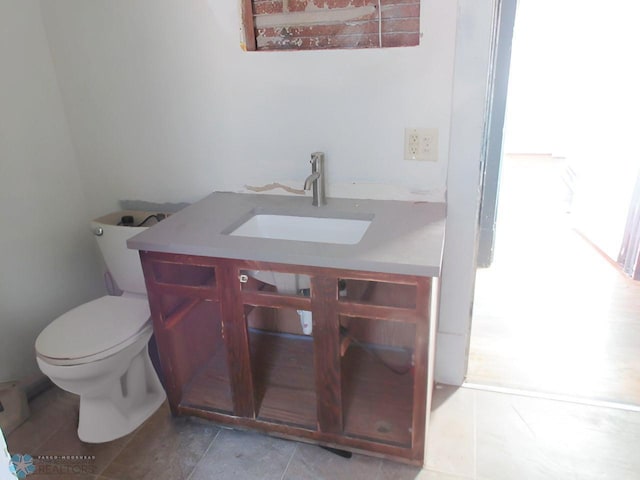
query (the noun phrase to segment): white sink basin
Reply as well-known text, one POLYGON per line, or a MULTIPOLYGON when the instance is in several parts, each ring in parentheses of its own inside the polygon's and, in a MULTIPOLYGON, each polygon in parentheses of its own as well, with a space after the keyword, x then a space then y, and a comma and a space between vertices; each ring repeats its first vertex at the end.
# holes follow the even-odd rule
POLYGON ((241 236, 261 238, 326 243, 333 244, 354 245, 360 242, 371 223, 369 219, 329 218, 275 214, 257 213, 228 234, 235 236, 241 236))

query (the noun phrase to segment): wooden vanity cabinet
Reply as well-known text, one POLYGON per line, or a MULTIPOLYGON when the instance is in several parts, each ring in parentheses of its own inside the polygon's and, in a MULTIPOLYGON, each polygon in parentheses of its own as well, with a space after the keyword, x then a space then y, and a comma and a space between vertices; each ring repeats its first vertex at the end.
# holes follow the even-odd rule
POLYGON ((428 383, 428 355, 432 278, 424 277, 140 251, 164 381, 172 414, 204 417, 225 425, 265 432, 272 435, 380 456, 419 465, 423 464, 428 383), (311 289, 285 295, 248 274, 253 271, 268 271, 308 276, 311 289), (313 329, 312 335, 302 335, 295 310, 312 311, 313 329))

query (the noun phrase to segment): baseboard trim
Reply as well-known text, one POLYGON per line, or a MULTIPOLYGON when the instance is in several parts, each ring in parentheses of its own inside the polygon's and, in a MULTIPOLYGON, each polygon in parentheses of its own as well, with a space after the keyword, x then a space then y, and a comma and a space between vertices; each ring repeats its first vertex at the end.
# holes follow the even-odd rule
POLYGON ((42 374, 34 374, 34 375, 21 379, 18 383, 21 389, 25 392, 28 401, 30 401, 34 398, 53 387, 53 384, 50 379, 46 376, 42 374))

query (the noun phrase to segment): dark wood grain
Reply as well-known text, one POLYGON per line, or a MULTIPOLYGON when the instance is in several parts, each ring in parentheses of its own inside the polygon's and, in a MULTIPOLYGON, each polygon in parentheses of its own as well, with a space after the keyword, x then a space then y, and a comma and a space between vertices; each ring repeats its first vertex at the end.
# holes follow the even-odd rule
MULTIPOLYGON (((377 360, 358 346, 351 346, 342 362, 344 433, 347 437, 410 449, 412 441, 413 372, 402 375, 392 372, 377 360)), ((262 393, 257 420, 296 427, 311 431, 316 430, 316 402, 313 357, 313 341, 308 337, 250 331, 251 348, 255 388, 262 393)), ((220 412, 232 406, 229 394, 228 376, 224 376, 225 359, 217 354, 194 379, 186 390, 180 406, 220 412)), ((410 358, 407 353, 394 349, 378 349, 378 352, 386 361, 399 367, 405 366, 410 358)), ((233 419, 225 418, 221 422, 228 423, 233 419)), ((411 455, 408 449, 404 455, 411 455)))
POLYGON ((229 378, 227 360, 227 354, 224 342, 221 340, 216 346, 214 353, 200 369, 190 382, 185 386, 184 391, 180 404, 184 406, 191 406, 208 409, 231 415, 234 409, 229 378))
POLYGON ((429 316, 432 298, 432 279, 424 278, 417 283, 417 311, 421 318, 416 325, 416 340, 414 352, 415 372, 414 371, 415 383, 413 397, 414 406, 412 427, 413 437, 412 441, 413 447, 413 459, 423 458, 425 446, 427 396, 428 368, 428 349, 430 338, 430 320, 429 316))
POLYGON ((416 286, 413 284, 404 284, 369 280, 365 281, 356 279, 344 279, 345 286, 344 295, 340 297, 340 301, 348 301, 356 303, 395 307, 410 309, 416 309, 416 286))
POLYGON ((310 310, 311 306, 311 299, 307 297, 286 295, 270 292, 246 291, 242 291, 242 303, 255 306, 274 307, 288 307, 303 310, 310 310))
POLYGON ((221 308, 222 318, 222 330, 227 352, 227 358, 235 415, 251 418, 255 418, 255 405, 253 383, 250 358, 248 330, 244 314, 244 307, 241 301, 239 273, 232 261, 225 261, 219 269, 221 308))
MULTIPOLYGON (((406 447, 412 447, 412 412, 414 401, 414 376, 412 371, 402 374, 395 373, 386 367, 375 357, 363 350, 360 346, 352 345, 345 354, 342 365, 343 379, 344 435, 406 447)), ((386 362, 400 369, 410 365, 411 357, 407 352, 396 350, 384 350, 377 347, 373 347, 386 362)))
POLYGON ((430 323, 431 279, 423 277, 195 256, 141 252, 155 332, 170 405, 174 414, 198 415, 224 424, 249 428, 338 448, 347 448, 420 465, 424 459, 426 404, 428 384, 428 354, 430 323), (266 270, 307 275, 311 278, 311 297, 278 294, 273 287, 251 280, 246 284, 240 284, 239 273, 248 270, 266 270), (311 311, 313 316, 313 336, 280 334, 282 322, 290 324, 285 329, 300 331, 290 325, 297 320, 296 309, 311 311), (403 376, 391 371, 380 361, 379 356, 399 368, 410 368, 403 376), (339 299, 337 282, 346 278, 348 295, 339 299), (276 333, 248 329, 248 321, 253 325, 276 333), (160 278, 155 278, 154 263, 163 264, 155 269, 161 272, 160 278), (373 355, 363 349, 363 343, 378 354, 373 355), (341 324, 346 328, 346 334, 341 336, 341 324), (187 265, 209 268, 183 268, 187 265), (350 336, 355 341, 342 342, 350 336))
POLYGON ((342 398, 340 342, 340 326, 337 308, 338 290, 338 279, 334 277, 311 277, 311 309, 313 314, 314 342, 314 357, 317 401, 318 427, 320 431, 331 433, 341 433, 343 428, 342 407, 342 398))
MULTIPOLYGON (((402 275, 390 273, 358 270, 342 269, 302 265, 285 264, 273 262, 268 262, 249 260, 234 260, 238 268, 242 270, 258 270, 271 271, 283 273, 293 273, 311 276, 326 276, 344 279, 354 279, 366 281, 385 282, 393 284, 408 285, 416 285, 419 279, 423 277, 412 275, 402 275)), ((220 259, 211 259, 216 263, 220 259)))
POLYGON ((187 298, 209 299, 214 301, 218 301, 218 291, 213 284, 209 286, 195 286, 173 285, 161 283, 156 283, 155 288, 159 294, 181 296, 187 298))
POLYGON ((365 317, 390 321, 409 323, 413 323, 417 321, 419 317, 416 311, 412 309, 357 303, 344 301, 336 305, 336 309, 340 315, 350 316, 365 317))
POLYGON ((253 330, 250 334, 252 361, 256 391, 260 393, 259 419, 314 429, 317 423, 317 410, 313 357, 313 342, 311 337, 299 335, 280 335, 253 330))
POLYGON ((215 266, 207 265, 181 264, 173 262, 153 261, 153 273, 154 281, 158 284, 179 285, 191 287, 204 286, 212 286, 215 282, 215 266))
MULTIPOLYGON (((167 310, 165 301, 167 298, 166 291, 155 282, 157 256, 151 255, 141 252, 141 259, 148 295, 162 372, 170 405, 174 414, 181 399, 184 387, 193 377, 215 350, 216 346, 221 340, 220 310, 218 303, 197 299, 184 298, 177 295, 171 295, 173 308, 167 310)), ((179 266, 175 271, 184 274, 190 271, 179 266)), ((177 272, 174 277, 180 277, 177 272)))
POLYGON ((162 311, 162 297, 155 288, 153 270, 153 256, 147 252, 140 251, 140 255, 141 263, 144 275, 153 326, 158 352, 159 360, 167 396, 171 410, 174 415, 178 414, 177 408, 182 396, 182 390, 183 384, 180 383, 180 379, 174 374, 172 366, 172 361, 175 357, 172 347, 170 335, 164 327, 164 317, 162 311))

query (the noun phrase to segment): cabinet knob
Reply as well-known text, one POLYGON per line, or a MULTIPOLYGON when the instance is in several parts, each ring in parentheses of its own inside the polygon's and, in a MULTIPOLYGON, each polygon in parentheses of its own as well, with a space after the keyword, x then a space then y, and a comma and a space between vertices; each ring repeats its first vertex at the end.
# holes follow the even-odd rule
POLYGON ((240 283, 247 283, 248 281, 248 275, 244 274, 240 274, 238 278, 239 278, 240 283))
POLYGON ((97 227, 95 228, 94 228, 93 232, 95 236, 102 236, 104 232, 102 227, 97 227))

